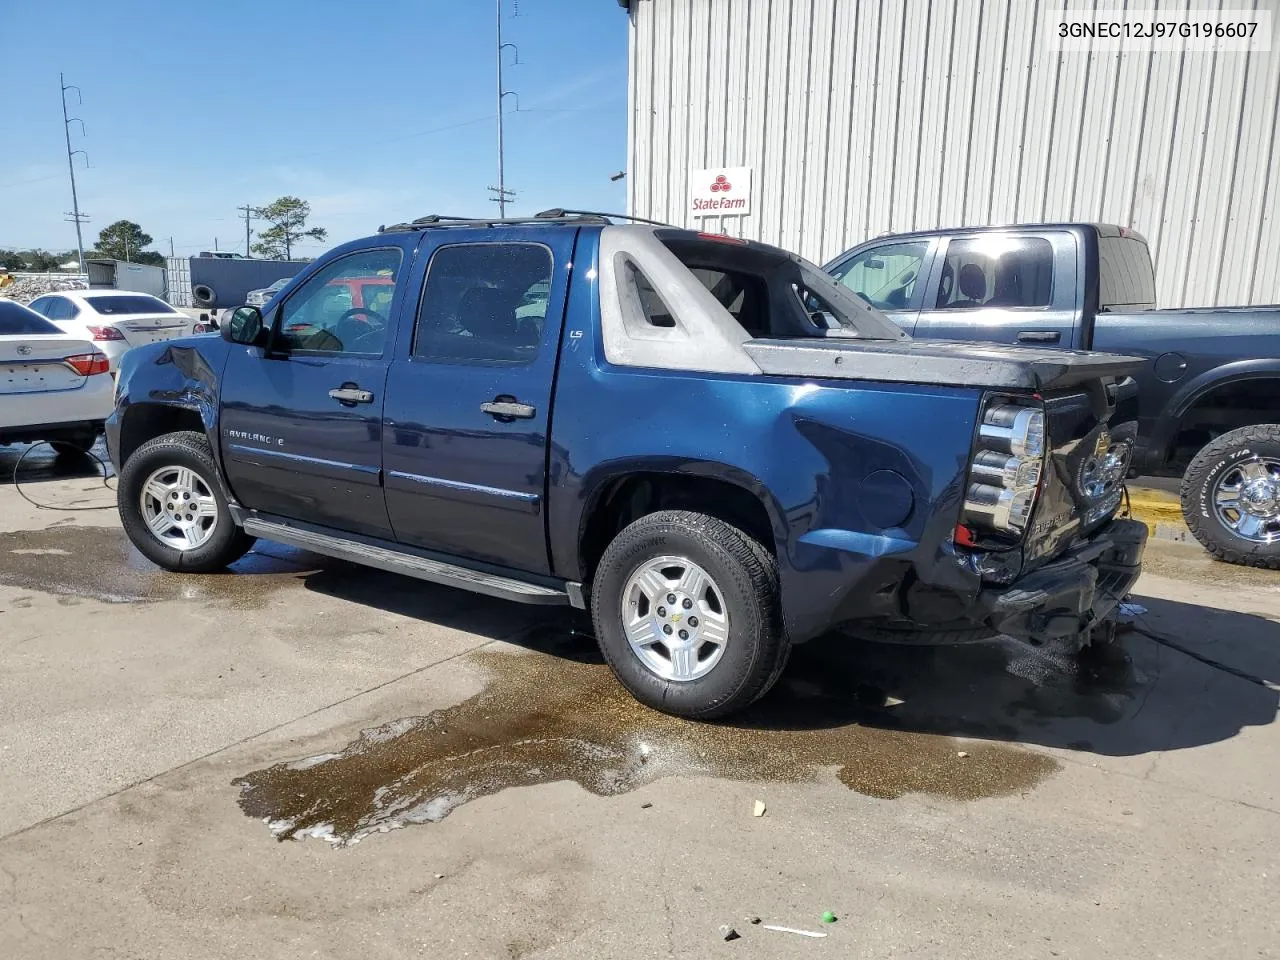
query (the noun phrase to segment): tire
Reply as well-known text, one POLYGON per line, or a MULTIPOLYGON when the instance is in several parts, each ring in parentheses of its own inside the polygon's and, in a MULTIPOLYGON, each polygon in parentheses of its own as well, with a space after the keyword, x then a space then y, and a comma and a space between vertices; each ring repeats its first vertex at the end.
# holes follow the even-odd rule
MULTIPOLYGON (((140 446, 123 465, 118 485, 119 512, 126 534, 141 553, 162 568, 174 572, 210 572, 223 569, 246 553, 256 541, 234 523, 217 479, 218 471, 207 439, 200 433, 185 431, 162 435, 140 446), (211 524, 204 524, 198 516, 195 523, 201 530, 199 544, 182 548, 165 541, 149 527, 144 511, 143 492, 149 480, 166 476, 187 469, 199 483, 192 483, 200 494, 196 499, 214 511, 211 524)), ((176 524, 171 529, 176 538, 179 529, 176 524)))
POLYGON ((214 307, 217 302, 217 298, 216 291, 209 284, 197 283, 192 288, 192 297, 198 307, 214 307))
POLYGON ((1193 534, 1211 555, 1228 563, 1270 569, 1280 569, 1280 424, 1261 424, 1243 427, 1225 434, 1204 447, 1193 459, 1183 478, 1180 494, 1183 515, 1193 534), (1241 467, 1253 471, 1260 480, 1264 491, 1269 488, 1273 497, 1270 507, 1261 506, 1256 518, 1262 525, 1253 537, 1232 527, 1228 516, 1243 517, 1252 511, 1221 511, 1215 499, 1221 486, 1230 490, 1242 476, 1241 467))
POLYGON ((776 560, 757 542, 738 529, 710 516, 690 511, 667 510, 645 516, 623 529, 606 549, 593 578, 591 609, 596 636, 603 654, 620 683, 639 701, 664 713, 708 721, 744 708, 765 694, 782 674, 791 648, 782 625, 776 560), (665 607, 659 590, 657 603, 651 603, 635 591, 644 592, 635 579, 646 566, 671 559, 665 569, 673 575, 666 581, 680 598, 663 620, 657 613, 665 607), (671 642, 678 644, 677 634, 689 626, 694 645, 705 627, 705 637, 723 636, 722 644, 710 639, 692 651, 692 659, 681 659, 691 678, 663 676, 653 664, 668 663, 676 673, 677 656, 656 631, 659 623, 673 627, 671 642), (647 663, 627 635, 626 620, 637 610, 636 625, 651 624, 655 640, 641 648, 650 659, 647 663), (707 589, 686 596, 675 582, 679 572, 695 567, 708 578, 707 589), (695 625, 693 615, 701 613, 705 622, 695 625))
POLYGON ((78 433, 61 437, 51 442, 58 456, 69 457, 73 456, 78 457, 90 452, 101 434, 95 433, 78 433))

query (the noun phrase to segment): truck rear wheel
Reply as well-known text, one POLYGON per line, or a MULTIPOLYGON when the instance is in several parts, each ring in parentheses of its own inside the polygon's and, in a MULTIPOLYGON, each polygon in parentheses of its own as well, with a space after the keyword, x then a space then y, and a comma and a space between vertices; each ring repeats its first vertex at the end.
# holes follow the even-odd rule
POLYGON ((126 534, 141 553, 162 568, 176 572, 210 572, 219 570, 243 556, 256 541, 235 525, 217 479, 217 470, 207 438, 193 430, 165 434, 140 446, 123 465, 118 486, 119 511, 126 534))
POLYGON ((765 694, 781 675, 791 648, 782 626, 776 561, 761 545, 738 529, 710 516, 690 511, 667 510, 648 515, 627 526, 608 546, 595 574, 592 590, 592 617, 600 648, 617 678, 640 702, 666 713, 703 720, 724 716, 743 708, 765 694))
POLYGON ((1280 424, 1262 424, 1243 427, 1225 434, 1203 448, 1189 464, 1181 486, 1181 504, 1184 517, 1193 534, 1212 555, 1228 563, 1280 570, 1280 424))

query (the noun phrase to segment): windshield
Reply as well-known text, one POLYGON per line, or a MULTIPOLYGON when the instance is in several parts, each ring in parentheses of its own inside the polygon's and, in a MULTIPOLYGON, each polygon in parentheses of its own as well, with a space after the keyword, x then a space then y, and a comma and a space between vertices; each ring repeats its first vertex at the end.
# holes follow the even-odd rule
POLYGON ((143 295, 128 295, 124 296, 91 296, 86 298, 87 303, 98 313, 104 315, 120 315, 162 313, 177 313, 170 305, 154 297, 143 295))

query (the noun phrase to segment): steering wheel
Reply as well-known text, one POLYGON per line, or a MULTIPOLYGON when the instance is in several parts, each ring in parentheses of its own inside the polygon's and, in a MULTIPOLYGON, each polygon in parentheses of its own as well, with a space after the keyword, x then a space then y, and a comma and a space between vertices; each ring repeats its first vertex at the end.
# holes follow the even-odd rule
POLYGON ((361 348, 365 342, 382 335, 387 326, 387 318, 367 307, 354 307, 346 311, 335 321, 333 329, 338 340, 351 352, 364 352, 361 348))
POLYGON ((367 307, 354 307, 345 311, 335 322, 335 328, 355 318, 359 315, 364 315, 366 319, 356 321, 367 326, 372 326, 375 322, 385 327, 387 322, 386 318, 380 314, 367 307))

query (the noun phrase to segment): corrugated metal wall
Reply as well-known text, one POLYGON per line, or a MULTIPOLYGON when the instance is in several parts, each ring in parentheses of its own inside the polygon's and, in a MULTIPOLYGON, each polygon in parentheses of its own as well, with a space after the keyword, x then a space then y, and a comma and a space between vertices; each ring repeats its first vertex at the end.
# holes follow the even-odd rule
MULTIPOLYGON (((1047 50, 1039 28, 1042 12, 1064 8, 1059 0, 631 0, 629 173, 631 213, 693 226, 685 213, 688 169, 725 165, 753 167, 753 215, 704 220, 706 227, 779 244, 820 262, 863 240, 882 233, 935 227, 1054 220, 1104 221, 1134 226, 1152 243, 1161 306, 1280 302, 1280 148, 1280 47, 1269 53, 1057 53, 1047 50)), ((1097 11, 1122 10, 1124 0, 1096 0, 1097 11)), ((1275 0, 1247 0, 1230 5, 1275 9, 1275 0)), ((1187 4, 1151 1, 1142 6, 1187 10, 1187 4)))

